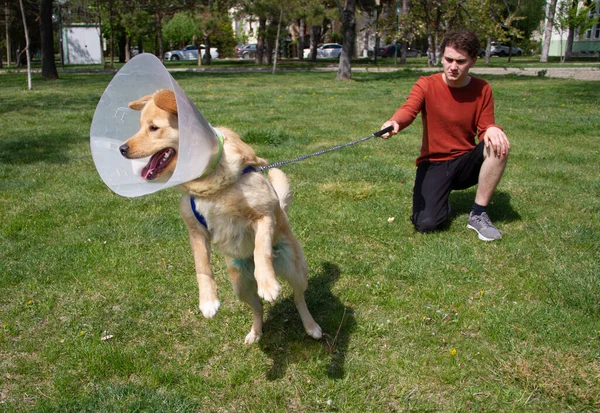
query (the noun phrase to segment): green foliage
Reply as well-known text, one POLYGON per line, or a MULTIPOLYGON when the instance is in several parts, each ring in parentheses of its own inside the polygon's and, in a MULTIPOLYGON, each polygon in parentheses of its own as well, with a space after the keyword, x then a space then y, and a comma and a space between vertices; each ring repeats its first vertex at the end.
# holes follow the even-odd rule
MULTIPOLYGON (((0 75, 0 287, 0 403, 6 412, 136 412, 140 411, 207 412, 322 412, 468 411, 513 412, 599 411, 600 280, 597 268, 600 261, 600 146, 594 138, 600 128, 599 91, 593 82, 517 76, 487 77, 495 92, 496 120, 511 138, 511 158, 488 211, 505 239, 488 245, 464 227, 475 194, 473 189, 451 194, 453 216, 446 230, 429 234, 416 234, 409 220, 416 157, 421 143, 420 120, 390 140, 377 139, 284 167, 295 195, 288 217, 310 264, 307 304, 327 335, 319 342, 306 337, 287 285, 276 303, 265 305, 265 334, 258 345, 244 346, 243 339, 251 327, 250 311, 234 297, 221 255, 213 252, 213 267, 222 305, 216 317, 207 321, 198 311, 194 265, 185 228, 177 212, 180 194, 172 189, 132 200, 116 196, 100 181, 89 152, 89 128, 96 104, 113 75, 62 73, 58 81, 44 82, 36 74, 32 93, 24 90, 23 74, 0 75)), ((405 99, 421 72, 401 71, 390 73, 356 73, 351 82, 336 82, 333 73, 294 72, 279 74, 172 73, 180 85, 212 125, 227 125, 251 142, 258 155, 274 162, 338 145, 374 132, 405 99)))
POLYGON ((178 48, 193 43, 194 37, 199 31, 198 23, 189 13, 181 12, 176 14, 165 24, 163 24, 163 40, 168 43, 178 48))
POLYGON ((213 46, 217 48, 221 57, 234 57, 235 47, 237 45, 233 30, 232 24, 231 20, 227 14, 222 14, 218 22, 216 29, 211 41, 213 46))

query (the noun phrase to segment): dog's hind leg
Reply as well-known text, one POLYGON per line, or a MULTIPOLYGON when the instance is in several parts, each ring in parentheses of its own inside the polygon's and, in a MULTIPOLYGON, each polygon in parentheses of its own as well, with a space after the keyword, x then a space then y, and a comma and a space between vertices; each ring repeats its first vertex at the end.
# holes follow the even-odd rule
POLYGON ((215 316, 220 306, 220 302, 217 295, 217 286, 212 274, 210 263, 210 236, 207 230, 198 223, 191 210, 189 202, 189 197, 186 195, 182 197, 180 205, 180 213, 185 223, 188 228, 191 248, 194 256, 196 275, 199 291, 199 308, 205 318, 211 318, 215 316))
POLYGON ((226 256, 227 267, 230 279, 234 292, 239 300, 249 305, 252 311, 253 318, 252 327, 245 339, 245 344, 251 344, 257 342, 260 338, 262 334, 263 316, 263 307, 262 302, 257 292, 257 284, 253 276, 254 266, 251 258, 247 259, 234 259, 226 256))
POLYGON ((277 255, 274 262, 277 274, 287 281, 291 286, 293 290, 294 302, 302 321, 304 328, 308 335, 316 339, 320 339, 322 335, 321 327, 315 322, 307 306, 304 294, 308 285, 307 274, 308 276, 308 269, 301 246, 294 236, 291 231, 286 233, 286 238, 281 241, 276 247, 276 251, 277 255))

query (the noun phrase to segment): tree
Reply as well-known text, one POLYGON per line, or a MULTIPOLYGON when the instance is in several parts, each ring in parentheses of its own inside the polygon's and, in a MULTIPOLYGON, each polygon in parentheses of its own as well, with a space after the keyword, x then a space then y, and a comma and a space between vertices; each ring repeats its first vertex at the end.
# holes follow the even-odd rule
POLYGON ((561 36, 562 41, 562 35, 566 30, 567 34, 566 46, 563 53, 561 40, 561 47, 562 63, 571 58, 575 32, 576 30, 585 31, 595 25, 598 21, 598 17, 592 17, 590 11, 591 7, 596 8, 596 2, 589 2, 579 7, 579 2, 576 0, 565 0, 559 5, 554 24, 561 36))
POLYGON ((53 0, 40 0, 40 17, 39 21, 40 27, 41 47, 42 69, 42 77, 46 79, 58 79, 58 74, 54 58, 54 41, 52 21, 53 4, 53 0))
POLYGON ((7 63, 10 67, 11 61, 11 35, 9 27, 10 27, 11 14, 8 5, 8 0, 5 0, 4 7, 4 21, 5 29, 6 51, 6 57, 7 63))
POLYGON ((337 76, 337 80, 349 80, 351 77, 351 60, 354 52, 356 33, 356 19, 355 15, 356 5, 356 0, 344 0, 344 5, 338 0, 338 5, 342 27, 342 34, 343 38, 342 43, 342 51, 340 56, 339 65, 337 76))
POLYGON ((212 59, 209 51, 215 41, 219 49, 219 53, 224 56, 232 54, 234 38, 226 3, 215 0, 203 0, 201 4, 196 8, 194 14, 197 24, 196 43, 202 42, 206 47, 205 52, 201 59, 199 54, 199 65, 210 65, 212 59))
POLYGON ((123 30, 126 40, 124 49, 125 53, 125 61, 128 61, 130 57, 130 49, 133 44, 137 45, 138 53, 143 53, 145 50, 144 40, 154 36, 155 31, 154 26, 153 19, 150 13, 137 2, 121 3, 119 18, 119 25, 123 30))
POLYGON ((419 0, 413 8, 424 24, 426 37, 428 42, 428 49, 427 53, 428 57, 428 66, 435 66, 439 64, 438 44, 443 32, 443 25, 446 19, 444 18, 447 12, 447 8, 449 1, 441 0, 419 0))
POLYGON ((26 41, 26 47, 25 45, 27 64, 27 72, 28 86, 28 90, 32 90, 31 69, 30 45, 27 22, 26 23, 25 10, 23 4, 23 0, 19 0, 20 9, 23 21, 24 32, 26 41))
POLYGON ((552 31, 554 26, 554 18, 557 4, 557 0, 549 0, 547 4, 545 26, 544 30, 542 51, 540 61, 546 63, 548 62, 549 48, 552 35, 552 31))
POLYGON ((277 29, 281 8, 280 0, 243 0, 240 15, 252 16, 257 18, 259 24, 258 31, 256 58, 255 60, 257 64, 271 64, 275 45, 275 40, 277 36, 277 29))
POLYGON ((184 12, 179 12, 172 17, 163 27, 163 39, 171 46, 178 48, 180 48, 192 42, 194 38, 198 33, 199 26, 197 21, 190 13, 184 12))

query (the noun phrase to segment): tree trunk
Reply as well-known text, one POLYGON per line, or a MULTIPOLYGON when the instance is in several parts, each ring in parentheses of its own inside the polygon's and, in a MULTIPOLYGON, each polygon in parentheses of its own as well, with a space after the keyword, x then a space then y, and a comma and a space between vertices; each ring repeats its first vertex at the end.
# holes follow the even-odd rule
POLYGON ((276 70, 277 63, 277 59, 279 48, 279 38, 281 33, 281 29, 283 14, 284 9, 283 6, 283 1, 281 4, 280 14, 278 23, 277 34, 275 45, 275 49, 273 65, 272 74, 275 74, 276 70))
POLYGON ((205 50, 204 54, 202 57, 202 65, 211 65, 212 57, 210 51, 211 45, 210 36, 209 34, 205 34, 204 40, 205 50))
POLYGON ((303 54, 304 46, 304 40, 305 20, 300 18, 298 26, 299 28, 299 33, 297 43, 297 50, 298 58, 301 62, 304 58, 303 54))
POLYGON ((351 77, 351 60, 353 56, 355 43, 356 31, 355 4, 355 0, 346 0, 344 9, 341 11, 342 33, 343 38, 342 45, 342 51, 340 56, 337 80, 349 80, 351 77))
POLYGON ((548 63, 548 59, 550 44, 552 33, 554 18, 557 4, 557 0, 548 0, 546 15, 546 19, 543 40, 542 52, 540 62, 548 63))
POLYGON ((125 51, 125 61, 128 62, 131 58, 131 39, 128 35, 126 38, 125 51))
POLYGON ((114 2, 115 1, 111 0, 109 2, 109 24, 110 36, 109 41, 110 55, 110 68, 114 67, 114 34, 113 21, 114 23, 113 10, 114 2))
POLYGON ((159 12, 157 11, 155 15, 156 24, 157 28, 156 39, 158 44, 159 58, 162 61, 164 57, 164 53, 162 37, 162 31, 161 16, 159 12))
MULTIPOLYGON (((26 49, 27 67, 28 90, 32 90, 31 66, 30 54, 29 50, 30 44, 28 31, 24 8, 23 4, 23 0, 19 0, 20 7, 22 16, 24 31, 25 38, 26 42, 25 51, 26 49)), ((20 55, 17 59, 20 61, 20 55)))
POLYGON ((51 0, 40 0, 40 26, 41 48, 42 70, 42 77, 46 79, 58 79, 58 74, 54 58, 54 45, 52 21, 53 1, 51 0))
POLYGON ((11 44, 9 26, 8 21, 9 23, 10 12, 8 6, 8 0, 5 0, 5 6, 4 10, 5 20, 5 28, 6 50, 6 55, 7 65, 10 66, 11 64, 11 55, 12 53, 11 48, 11 44))
POLYGON ((257 48, 255 60, 257 64, 262 64, 265 46, 266 18, 259 18, 259 27, 257 43, 257 48))
POLYGON ((118 40, 119 56, 119 62, 121 63, 125 63, 128 59, 128 52, 127 54, 126 50, 128 47, 128 41, 125 33, 121 33, 118 40))
POLYGON ((433 60, 436 67, 440 62, 438 53, 438 49, 440 42, 440 38, 442 26, 442 11, 438 6, 436 14, 435 27, 434 47, 433 60))
POLYGON ((318 43, 320 36, 321 30, 321 26, 319 26, 313 25, 312 27, 311 25, 310 38, 310 49, 309 60, 314 62, 315 60, 316 62, 317 54, 317 49, 318 43))
MULTIPOLYGON (((407 39, 412 38, 412 34, 404 27, 402 31, 404 40, 402 43, 400 65, 406 65, 406 58, 408 50, 409 45, 407 39)), ((407 16, 410 11, 410 0, 403 0, 402 5, 402 15, 407 16)))

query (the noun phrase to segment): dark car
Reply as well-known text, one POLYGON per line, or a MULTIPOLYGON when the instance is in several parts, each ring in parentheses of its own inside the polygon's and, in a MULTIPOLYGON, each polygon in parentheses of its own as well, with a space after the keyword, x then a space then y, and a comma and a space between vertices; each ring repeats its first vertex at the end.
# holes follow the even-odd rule
POLYGON ((239 47, 236 47, 235 54, 238 58, 239 57, 243 59, 254 59, 256 55, 257 45, 256 43, 252 44, 247 44, 243 46, 239 47))
MULTIPOLYGON (((399 43, 395 45, 393 44, 389 45, 379 48, 378 52, 378 56, 385 58, 397 56, 400 57, 402 53, 402 45, 399 43), (397 50, 397 54, 395 54, 395 47, 397 50)), ((413 49, 409 47, 407 52, 406 57, 421 57, 426 54, 421 51, 417 49, 413 49)))

